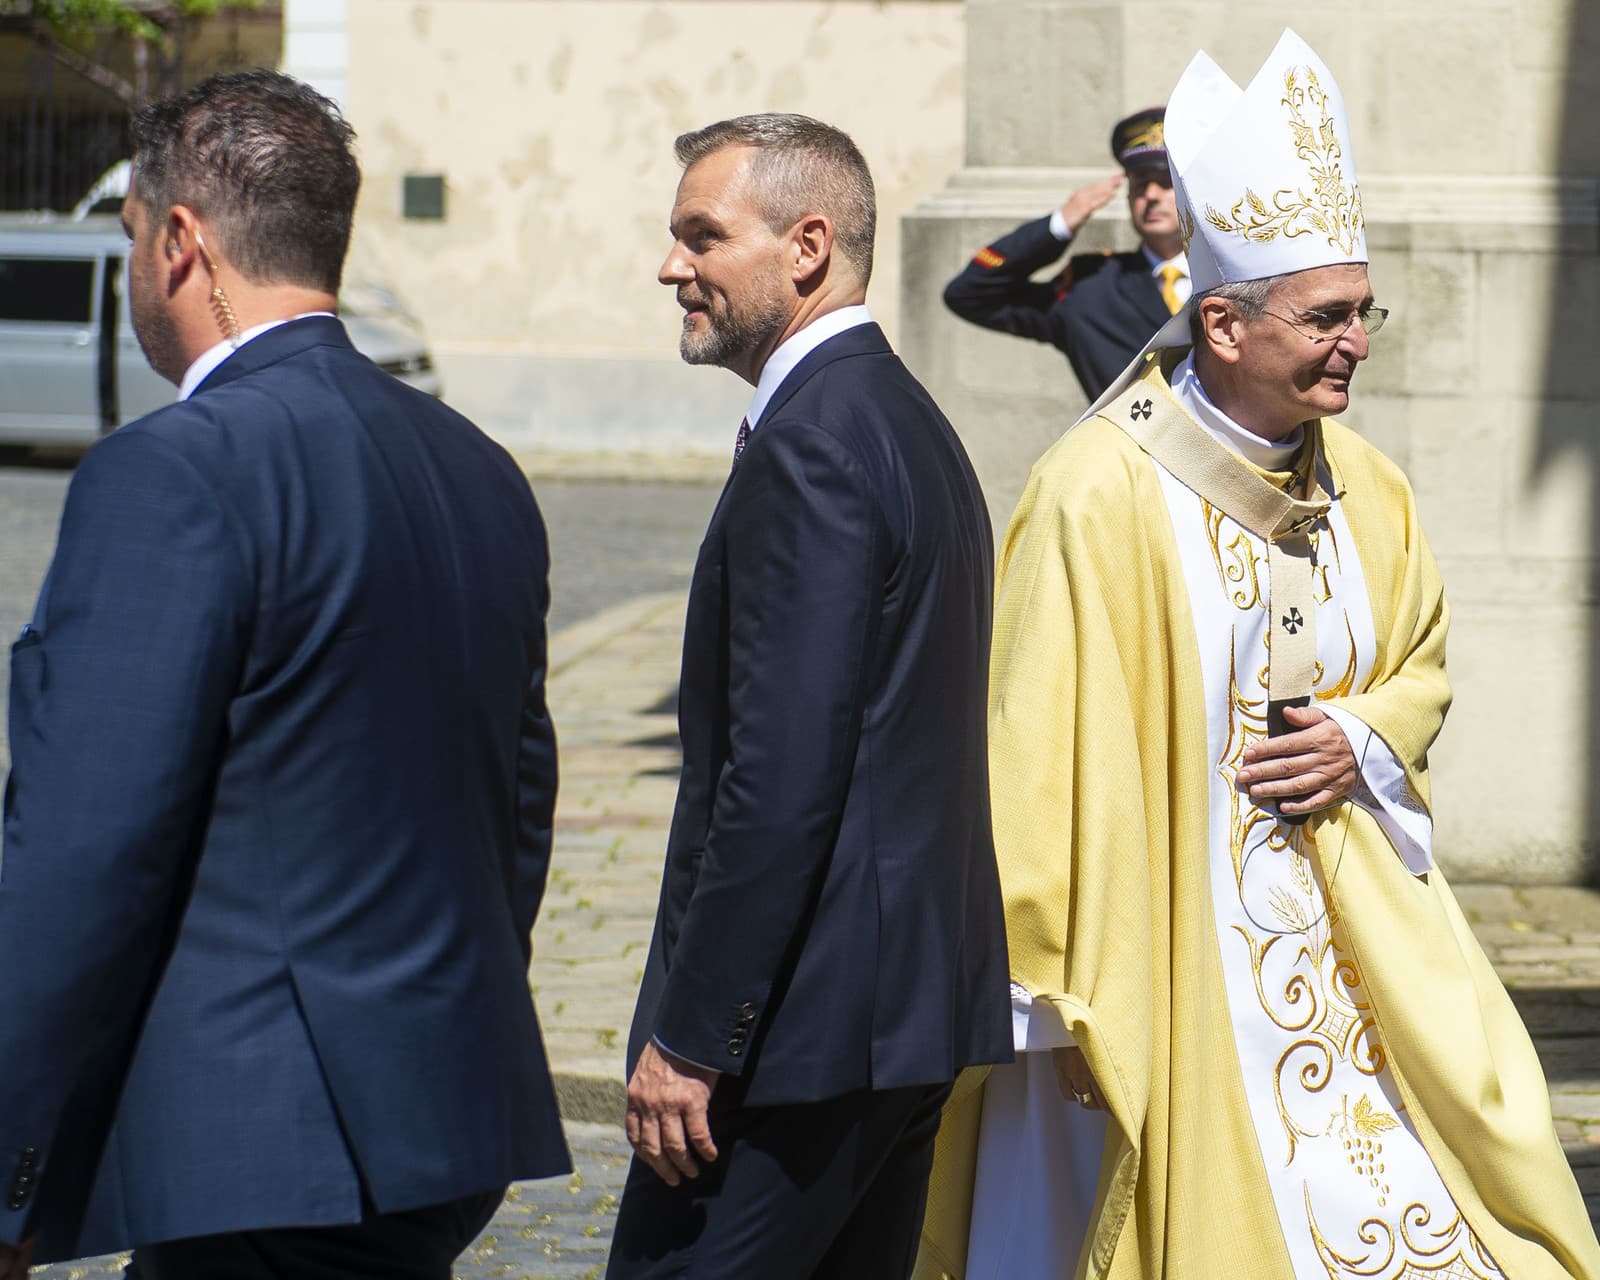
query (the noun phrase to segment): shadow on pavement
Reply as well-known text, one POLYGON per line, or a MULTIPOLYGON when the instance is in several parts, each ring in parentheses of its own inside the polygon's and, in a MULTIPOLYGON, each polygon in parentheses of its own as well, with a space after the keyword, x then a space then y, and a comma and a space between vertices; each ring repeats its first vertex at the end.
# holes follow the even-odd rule
POLYGON ((40 471, 72 471, 87 450, 87 447, 71 447, 31 448, 27 446, 0 444, 0 467, 40 471))

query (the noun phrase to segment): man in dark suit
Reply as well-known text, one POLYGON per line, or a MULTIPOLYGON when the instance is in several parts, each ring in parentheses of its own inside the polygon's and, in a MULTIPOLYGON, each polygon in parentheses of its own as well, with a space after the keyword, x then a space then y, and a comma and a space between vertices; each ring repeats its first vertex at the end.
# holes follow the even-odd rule
POLYGON ((1113 130, 1111 147, 1122 171, 1074 192, 1058 211, 1028 222, 986 247, 945 287, 944 300, 953 313, 981 326, 1053 344, 1066 355, 1089 402, 1095 400, 1189 297, 1190 283, 1164 142, 1164 108, 1149 108, 1120 121, 1113 130), (1051 281, 1033 281, 1033 274, 1057 261, 1092 213, 1106 205, 1125 184, 1132 225, 1141 245, 1132 252, 1075 254, 1051 281))
POLYGON ((526 975, 531 929, 548 869, 556 762, 544 694, 547 547, 538 508, 513 461, 464 419, 360 357, 332 315, 359 182, 349 129, 328 101, 283 75, 252 72, 215 78, 136 117, 133 185, 124 207, 134 325, 154 369, 180 385, 181 401, 111 435, 82 460, 67 497, 56 553, 31 622, 14 648, 0 908, 0 1230, 6 1262, 18 1275, 31 1240, 41 1261, 132 1247, 138 1280, 375 1275, 443 1280, 512 1180, 569 1169, 526 975))
POLYGON ((1009 995, 987 791, 985 709, 993 547, 981 490, 952 427, 894 354, 863 304, 871 269, 875 211, 871 174, 848 136, 804 116, 764 115, 722 122, 676 140, 684 172, 670 223, 675 243, 660 273, 686 311, 681 346, 685 360, 732 368, 757 389, 737 437, 735 466, 709 527, 691 583, 680 696, 684 765, 666 860, 659 914, 630 1041, 628 1134, 638 1153, 622 1200, 609 1276, 893 1278, 911 1273, 940 1107, 958 1070, 1011 1058, 1009 995))

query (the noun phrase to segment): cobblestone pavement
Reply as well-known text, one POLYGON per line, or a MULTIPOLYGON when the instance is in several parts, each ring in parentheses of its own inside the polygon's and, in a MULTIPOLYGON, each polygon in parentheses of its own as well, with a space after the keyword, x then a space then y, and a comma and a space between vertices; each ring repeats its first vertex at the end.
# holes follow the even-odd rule
POLYGON ((1557 1131, 1583 1191, 1592 1221, 1600 1226, 1600 892, 1590 889, 1479 884, 1454 886, 1454 891, 1476 935, 1511 994, 1535 1042, 1546 1073, 1557 1131))
MULTIPOLYGON (((453 1274, 460 1280, 598 1280, 603 1274, 611 1229, 628 1165, 629 1149, 619 1130, 611 1125, 568 1122, 566 1128, 576 1170, 569 1178, 520 1183, 512 1187, 493 1221, 458 1261, 453 1274)), ((30 1273, 34 1280, 90 1280, 95 1277, 121 1276, 126 1254, 37 1268, 30 1273)))
POLYGON ((552 646, 550 701, 558 735, 562 771, 552 872, 534 938, 532 982, 566 1115, 618 1123, 624 1107, 623 1068, 627 1032, 651 934, 679 761, 675 711, 675 687, 683 627, 684 597, 673 593, 646 597, 603 613, 557 637, 552 646))
POLYGON ((614 1125, 567 1121, 566 1127, 576 1169, 569 1179, 522 1183, 512 1187, 496 1218, 456 1265, 455 1274, 461 1280, 598 1280, 603 1274, 612 1230, 631 1155, 626 1139, 614 1125))

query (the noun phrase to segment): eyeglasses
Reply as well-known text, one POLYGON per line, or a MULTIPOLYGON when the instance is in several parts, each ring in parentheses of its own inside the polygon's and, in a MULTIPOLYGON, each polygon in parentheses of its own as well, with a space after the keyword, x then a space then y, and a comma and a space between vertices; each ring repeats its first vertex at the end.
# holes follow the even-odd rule
POLYGON ((1287 316, 1263 307, 1264 313, 1289 325, 1315 342, 1324 343, 1339 340, 1358 320, 1369 339, 1381 329, 1390 312, 1387 308, 1371 305, 1364 307, 1336 307, 1327 309, 1298 311, 1297 316, 1287 316))

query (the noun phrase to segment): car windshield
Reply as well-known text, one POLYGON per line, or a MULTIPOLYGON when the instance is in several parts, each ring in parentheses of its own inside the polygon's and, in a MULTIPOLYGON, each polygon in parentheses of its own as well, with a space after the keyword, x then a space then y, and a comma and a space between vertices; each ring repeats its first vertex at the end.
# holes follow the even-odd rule
POLYGON ((339 310, 343 316, 380 320, 396 321, 411 329, 420 329, 420 322, 392 290, 375 282, 358 280, 345 282, 340 289, 339 310))

